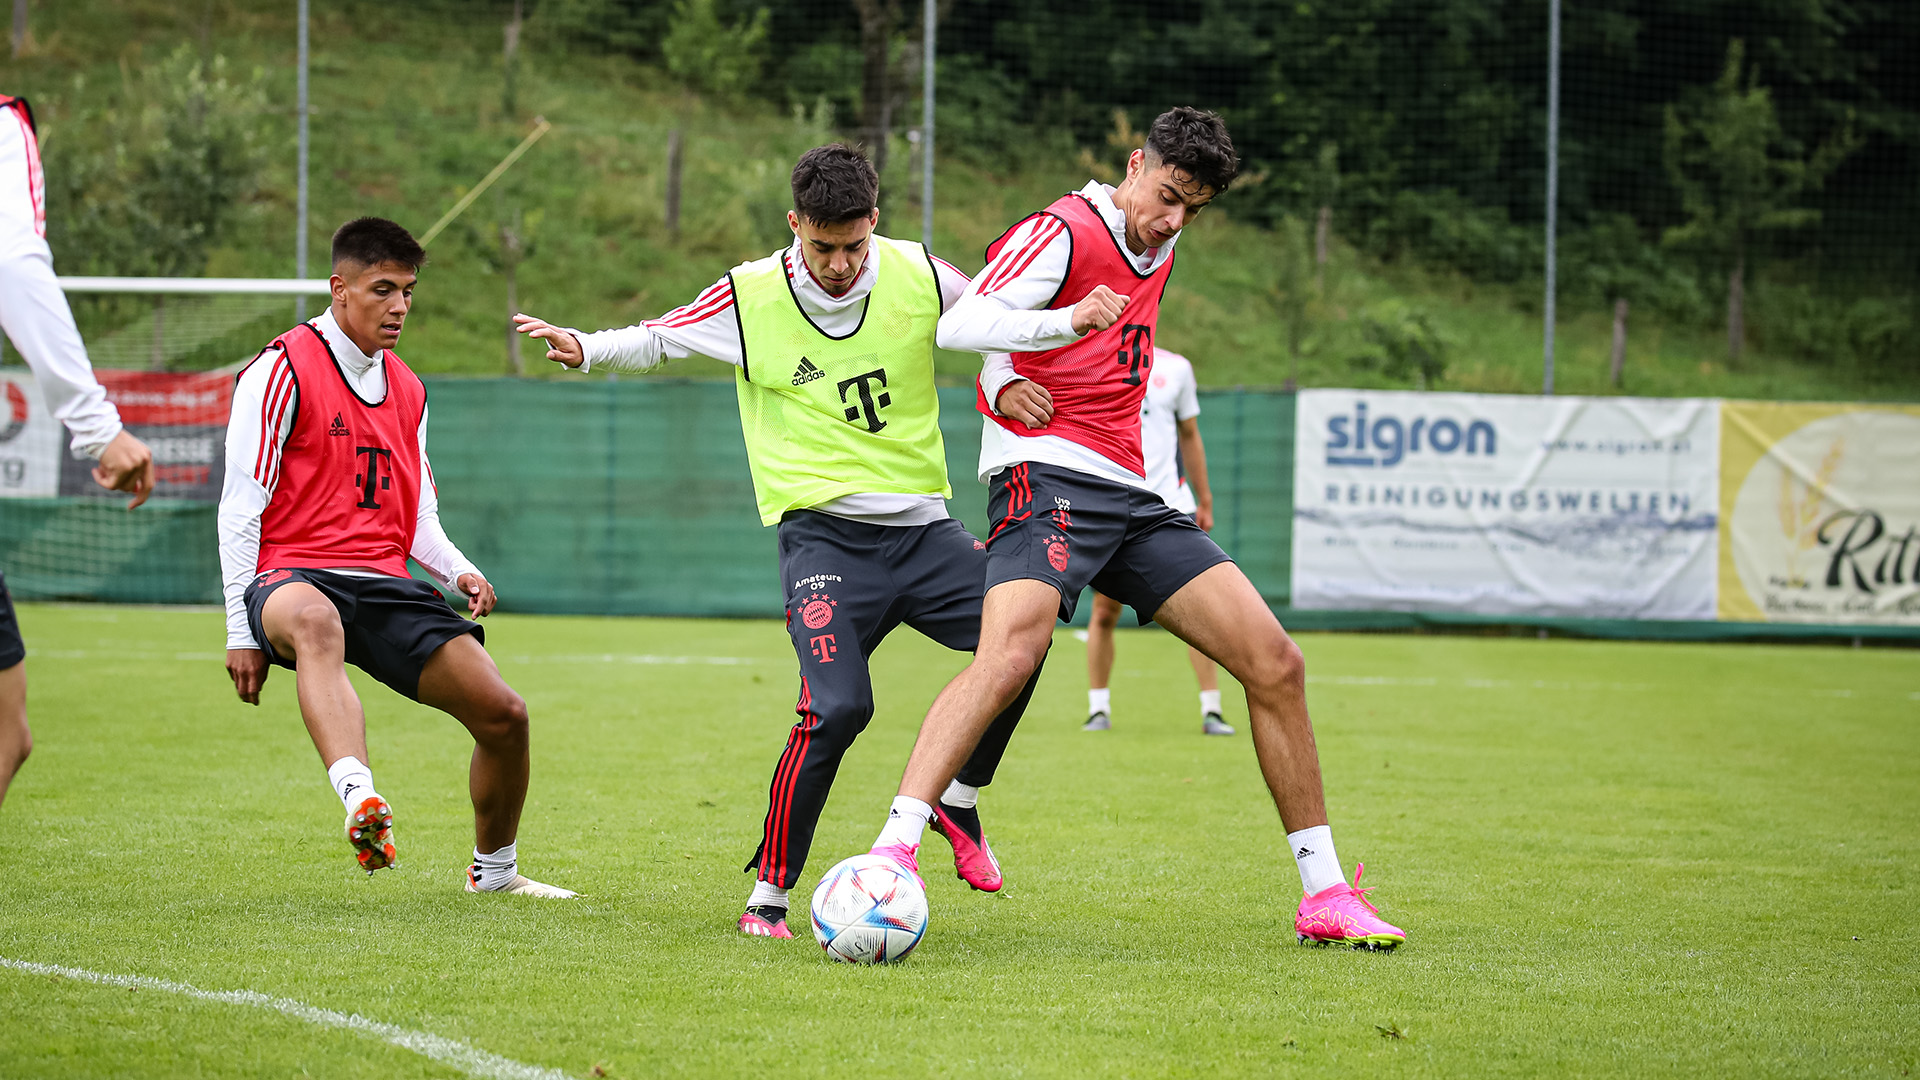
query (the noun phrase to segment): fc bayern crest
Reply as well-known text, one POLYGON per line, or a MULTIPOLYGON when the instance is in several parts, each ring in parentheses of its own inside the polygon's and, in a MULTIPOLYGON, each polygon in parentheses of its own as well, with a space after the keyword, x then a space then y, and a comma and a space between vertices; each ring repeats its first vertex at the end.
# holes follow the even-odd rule
POLYGON ((1046 546, 1047 555, 1050 565, 1058 572, 1064 572, 1068 564, 1070 552, 1066 541, 1059 536, 1049 537, 1046 546))
POLYGON ((810 630, 819 630, 829 625, 833 617, 833 610, 836 604, 826 592, 817 592, 807 599, 800 605, 800 613, 803 624, 810 630))

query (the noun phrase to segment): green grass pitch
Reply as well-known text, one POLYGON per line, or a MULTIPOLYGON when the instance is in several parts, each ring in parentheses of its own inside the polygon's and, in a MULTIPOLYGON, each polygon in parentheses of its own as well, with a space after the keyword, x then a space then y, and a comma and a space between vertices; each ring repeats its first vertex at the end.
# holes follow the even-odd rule
MULTIPOLYGON (((576 1076, 1072 1076, 1907 1075, 1920 1061, 1920 663, 1912 651, 1341 635, 1302 638, 1337 843, 1411 942, 1393 955, 1299 948, 1289 929, 1299 883, 1245 737, 1203 739, 1182 650, 1156 630, 1121 633, 1112 734, 1082 734, 1084 647, 1063 630, 1033 709, 982 809, 1010 883, 1001 896, 974 895, 953 877, 944 841, 928 837, 931 926, 918 951, 898 967, 833 965, 810 940, 750 940, 733 933, 772 768, 793 715, 794 664, 778 625, 758 622, 502 617, 490 621, 490 646, 535 717, 534 783, 521 838, 523 870, 587 894, 571 904, 465 895, 460 878, 472 838, 463 777, 470 743, 454 722, 362 680, 376 780, 396 808, 402 866, 369 879, 355 869, 320 765, 299 723, 289 672, 275 672, 259 710, 236 703, 219 661, 221 617, 213 612, 23 605, 36 750, 0 811, 0 958, 280 997, 467 1044, 533 1076, 537 1067, 576 1076)), ((353 1031, 151 985, 111 985, 0 965, 0 1076, 448 1076, 474 1072, 353 1031)), ((829 864, 871 842, 926 704, 962 661, 904 629, 877 656, 879 715, 845 763, 799 897, 829 864)))

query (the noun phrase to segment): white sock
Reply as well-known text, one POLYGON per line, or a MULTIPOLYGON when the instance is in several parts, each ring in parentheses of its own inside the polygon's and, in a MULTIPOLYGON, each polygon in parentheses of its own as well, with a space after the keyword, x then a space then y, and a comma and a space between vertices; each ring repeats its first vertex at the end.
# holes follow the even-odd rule
POLYGON ((369 768, 357 758, 348 755, 333 763, 328 769, 328 779, 347 812, 351 813, 367 798, 376 794, 369 768))
POLYGON ((933 816, 932 808, 923 801, 905 796, 896 796, 892 803, 887 823, 875 842, 874 847, 901 844, 911 847, 918 845, 922 840, 924 829, 933 816))
POLYGON ((748 908, 765 906, 776 907, 784 910, 790 907, 789 895, 790 890, 777 887, 766 881, 756 881, 747 903, 748 908))
POLYGON ((1310 896, 1334 885, 1344 883, 1345 879, 1335 850, 1329 825, 1322 825, 1287 834, 1287 839, 1296 860, 1305 892, 1310 896))
POLYGON ((1216 715, 1221 714, 1221 693, 1219 689, 1199 691, 1200 705, 1203 716, 1210 714, 1216 715))
POLYGON ((474 860, 479 869, 479 880, 476 887, 484 891, 503 888, 511 883, 517 872, 517 844, 509 844, 490 854, 484 854, 475 849, 474 860))
POLYGON ((977 806, 980 788, 966 785, 956 779, 950 783, 940 800, 943 804, 958 808, 973 808, 977 806))
POLYGON ((1088 691, 1089 708, 1089 716, 1099 713, 1107 713, 1110 717, 1110 687, 1107 688, 1092 689, 1088 691))

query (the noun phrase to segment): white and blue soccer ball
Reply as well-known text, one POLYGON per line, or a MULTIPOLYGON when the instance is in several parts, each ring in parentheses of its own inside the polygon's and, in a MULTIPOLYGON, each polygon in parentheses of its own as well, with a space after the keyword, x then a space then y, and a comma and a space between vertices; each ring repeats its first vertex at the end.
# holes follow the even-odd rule
POLYGON ((853 963, 879 963, 897 961, 909 954, 923 937, 928 917, 928 904, 923 888, 914 876, 886 857, 869 853, 853 856, 832 867, 822 878, 811 899, 811 919, 816 938, 829 956, 838 961, 853 963))

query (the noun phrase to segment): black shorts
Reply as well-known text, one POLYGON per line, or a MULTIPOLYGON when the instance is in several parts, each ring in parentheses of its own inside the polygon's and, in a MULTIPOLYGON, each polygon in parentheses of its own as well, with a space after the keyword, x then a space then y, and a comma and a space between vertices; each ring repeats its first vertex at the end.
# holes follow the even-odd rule
POLYGON ((295 580, 315 587, 337 608, 345 634, 345 659, 408 698, 417 700, 419 677, 430 656, 448 641, 470 632, 484 645, 484 628, 459 616, 435 588, 414 578, 366 577, 309 569, 278 569, 260 573, 244 592, 249 628, 270 662, 293 670, 296 664, 276 654, 263 629, 261 614, 266 599, 278 588, 295 580))
POLYGON ((25 649, 10 595, 5 586, 4 573, 0 573, 0 670, 5 670, 20 664, 25 658, 25 649))
POLYGON ((1189 516, 1170 507, 1156 493, 1044 463, 1021 463, 993 475, 990 490, 987 589, 1010 580, 1044 580, 1061 591, 1060 618, 1071 619, 1081 592, 1086 585, 1133 608, 1144 624, 1168 598, 1203 571, 1230 559, 1189 516))

